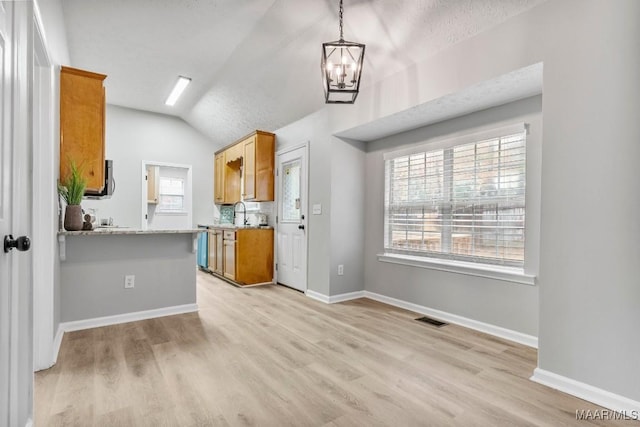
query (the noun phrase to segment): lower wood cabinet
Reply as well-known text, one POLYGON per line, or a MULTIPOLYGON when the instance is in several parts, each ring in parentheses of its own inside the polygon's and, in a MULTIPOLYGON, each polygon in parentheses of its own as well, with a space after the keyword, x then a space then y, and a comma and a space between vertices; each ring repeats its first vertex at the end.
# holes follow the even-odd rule
POLYGON ((220 230, 214 229, 209 231, 208 248, 208 269, 213 272, 219 274, 223 274, 223 232, 220 230))
POLYGON ((229 231, 224 231, 223 248, 223 275, 227 278, 232 280, 236 280, 236 249, 235 232, 229 231))
POLYGON ((238 283, 243 284, 272 283, 273 278, 273 250, 274 242, 273 229, 242 229, 236 231, 236 275, 235 279, 238 283))
POLYGON ((272 283, 273 279, 274 229, 257 229, 253 228, 232 230, 212 228, 209 232, 209 271, 216 274, 223 276, 239 285, 250 285, 268 283, 272 283))

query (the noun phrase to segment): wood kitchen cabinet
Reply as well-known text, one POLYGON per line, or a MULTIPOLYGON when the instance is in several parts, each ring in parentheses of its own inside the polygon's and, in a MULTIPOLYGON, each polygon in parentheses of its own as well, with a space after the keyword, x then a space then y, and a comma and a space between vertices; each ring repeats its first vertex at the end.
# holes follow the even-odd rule
POLYGON ((254 200, 256 196, 255 188, 256 168, 255 160, 256 154, 256 137, 253 136, 242 142, 243 150, 243 173, 242 177, 243 181, 243 191, 242 198, 245 200, 254 200))
POLYGON ((251 134, 232 144, 215 154, 214 161, 214 202, 218 204, 232 204, 241 200, 254 201, 274 201, 275 134, 262 131, 256 131, 251 134))
POLYGON ((224 204, 225 202, 224 195, 225 197, 224 186, 224 171, 225 165, 224 156, 224 152, 216 154, 214 158, 214 203, 219 204, 224 204))
POLYGON ((273 279, 273 257, 274 230, 270 228, 266 229, 250 228, 233 230, 218 228, 209 229, 209 271, 232 281, 240 286, 249 285, 272 283, 273 279))
POLYGON ((256 284, 261 283, 271 283, 273 280, 273 261, 274 233, 274 229, 240 229, 236 231, 236 256, 235 260, 236 268, 235 281, 242 285, 256 284))
POLYGON ((233 231, 224 231, 223 240, 223 276, 231 280, 236 280, 236 233, 233 231))
POLYGON ((275 135, 271 133, 261 131, 257 131, 243 141, 243 182, 244 190, 243 199, 250 201, 274 201, 275 135))
POLYGON ((233 160, 229 161, 228 158, 227 153, 225 153, 224 180, 224 204, 232 204, 241 201, 241 167, 242 157, 237 157, 233 160))
POLYGON ((224 273, 223 268, 223 259, 224 255, 223 252, 224 248, 223 243, 223 231, 215 229, 211 229, 213 230, 209 230, 208 249, 208 267, 210 271, 221 275, 224 273))
POLYGON ((105 184, 105 92, 103 82, 107 75, 62 66, 60 76, 60 178, 63 179, 69 174, 71 161, 77 165, 88 180, 86 190, 94 192, 102 191, 105 184))
POLYGON ((146 175, 147 181, 147 204, 157 204, 159 201, 159 166, 148 166, 146 175))

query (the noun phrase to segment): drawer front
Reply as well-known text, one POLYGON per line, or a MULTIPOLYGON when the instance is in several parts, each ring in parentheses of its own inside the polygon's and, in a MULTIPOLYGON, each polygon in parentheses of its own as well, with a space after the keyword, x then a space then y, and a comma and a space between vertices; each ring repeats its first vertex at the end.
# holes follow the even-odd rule
POLYGON ((224 233, 223 238, 224 236, 224 240, 235 240, 235 231, 229 231, 225 230, 224 233))

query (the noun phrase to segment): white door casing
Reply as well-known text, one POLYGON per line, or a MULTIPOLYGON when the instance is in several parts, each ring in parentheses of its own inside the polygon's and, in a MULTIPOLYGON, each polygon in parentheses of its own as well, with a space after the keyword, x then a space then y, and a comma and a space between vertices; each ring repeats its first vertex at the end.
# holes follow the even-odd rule
MULTIPOLYGON (((34 365, 35 371, 49 368, 56 362, 57 347, 54 343, 54 284, 58 221, 58 196, 56 183, 57 171, 57 155, 55 149, 58 141, 55 134, 55 98, 54 69, 45 45, 41 22, 37 11, 34 23, 33 57, 34 65, 33 96, 33 240, 39 243, 32 248, 33 265, 34 365)), ((60 333, 56 343, 62 338, 60 333)))
POLYGON ((277 282, 295 289, 305 292, 307 288, 307 248, 308 202, 307 198, 308 188, 308 144, 277 152, 277 166, 276 187, 277 203, 276 248, 277 282))
MULTIPOLYGON (((24 2, 0 2, 0 88, 2 106, 0 124, 0 239, 10 234, 14 237, 31 235, 32 217, 32 144, 31 103, 33 3, 29 1, 24 2)), ((33 412, 33 376, 32 285, 32 260, 30 251, 20 252, 14 249, 8 252, 0 251, 0 426, 23 426, 29 423, 33 412)))

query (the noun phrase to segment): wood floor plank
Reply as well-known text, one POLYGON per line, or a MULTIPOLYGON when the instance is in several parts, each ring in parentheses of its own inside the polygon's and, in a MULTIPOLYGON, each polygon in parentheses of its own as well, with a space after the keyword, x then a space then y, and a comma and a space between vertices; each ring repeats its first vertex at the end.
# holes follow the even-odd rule
POLYGON ((296 291, 278 285, 239 289, 210 275, 197 272, 198 312, 68 333, 64 337, 56 366, 35 375, 35 426, 427 426, 475 426, 638 425, 631 421, 576 421, 576 410, 595 410, 601 408, 528 380, 536 365, 537 354, 534 349, 452 324, 439 329, 414 321, 418 314, 365 298, 332 305, 317 302, 296 291))

